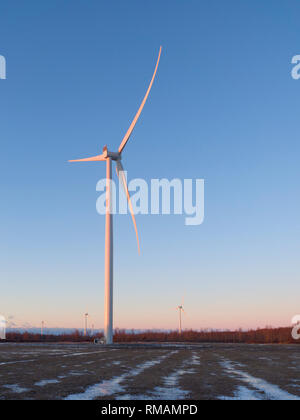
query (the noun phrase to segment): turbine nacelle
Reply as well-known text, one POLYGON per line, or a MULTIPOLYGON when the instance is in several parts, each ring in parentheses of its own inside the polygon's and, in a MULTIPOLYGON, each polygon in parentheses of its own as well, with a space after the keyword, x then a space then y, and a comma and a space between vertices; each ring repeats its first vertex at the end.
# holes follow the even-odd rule
POLYGON ((115 161, 117 161, 121 159, 121 153, 117 152, 113 152, 109 151, 107 146, 106 144, 103 148, 103 153, 102 155, 104 159, 110 158, 115 161))

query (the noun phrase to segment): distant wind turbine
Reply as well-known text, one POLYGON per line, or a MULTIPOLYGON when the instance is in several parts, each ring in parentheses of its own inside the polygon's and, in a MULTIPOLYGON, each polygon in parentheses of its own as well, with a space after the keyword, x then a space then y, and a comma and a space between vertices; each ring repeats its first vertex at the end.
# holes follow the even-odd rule
POLYGON ((179 310, 179 333, 181 336, 182 332, 182 312, 185 313, 183 305, 183 301, 182 299, 182 304, 177 307, 176 309, 179 310))
POLYGON ((87 334, 87 322, 89 314, 87 313, 84 314, 85 321, 84 332, 84 336, 88 335, 87 334))
POLYGON ((83 159, 72 160, 69 162, 95 162, 106 161, 106 218, 105 241, 105 308, 104 331, 105 340, 106 344, 113 344, 113 225, 112 202, 112 192, 111 188, 112 170, 112 161, 116 161, 116 171, 118 176, 125 191, 129 206, 129 208, 132 218, 137 239, 138 251, 140 254, 140 248, 136 222, 124 172, 124 169, 121 163, 122 153, 131 135, 143 109, 153 84, 159 64, 162 48, 160 47, 159 53, 155 69, 147 91, 138 111, 133 120, 122 141, 121 142, 117 152, 113 152, 109 151, 107 146, 104 146, 102 154, 96 156, 83 159))

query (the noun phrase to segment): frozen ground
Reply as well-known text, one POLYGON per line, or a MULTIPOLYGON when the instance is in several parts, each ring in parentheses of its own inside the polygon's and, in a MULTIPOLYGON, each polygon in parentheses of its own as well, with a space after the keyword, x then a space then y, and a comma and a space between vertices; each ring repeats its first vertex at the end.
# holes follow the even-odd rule
POLYGON ((108 348, 90 344, 16 344, 0 343, 0 399, 116 399, 145 400, 173 399, 182 400, 186 399, 203 400, 211 399, 232 400, 300 400, 300 346, 225 345, 177 345, 127 346, 108 348))

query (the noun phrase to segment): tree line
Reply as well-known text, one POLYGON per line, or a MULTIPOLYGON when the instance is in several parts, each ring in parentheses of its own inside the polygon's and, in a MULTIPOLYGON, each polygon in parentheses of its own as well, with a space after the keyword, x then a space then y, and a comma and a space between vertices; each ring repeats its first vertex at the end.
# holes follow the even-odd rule
MULTIPOLYGON (((134 330, 128 331, 129 330, 116 329, 114 332, 114 342, 118 343, 143 342, 175 342, 206 343, 232 343, 265 344, 300 344, 300 340, 293 340, 291 333, 291 327, 285 328, 268 328, 248 330, 247 331, 239 330, 232 331, 204 330, 185 330, 180 335, 178 331, 153 331, 149 330, 142 332, 134 330)), ((70 333, 62 333, 58 335, 47 333, 43 334, 27 332, 11 331, 6 334, 6 342, 91 342, 96 338, 103 338, 103 333, 87 334, 86 336, 81 330, 75 330, 70 333)))

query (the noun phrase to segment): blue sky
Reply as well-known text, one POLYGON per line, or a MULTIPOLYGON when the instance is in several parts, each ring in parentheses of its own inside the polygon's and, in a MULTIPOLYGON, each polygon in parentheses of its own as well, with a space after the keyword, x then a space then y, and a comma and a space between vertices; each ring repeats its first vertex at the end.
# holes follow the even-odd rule
POLYGON ((172 0, 144 2, 138 1, 12 1, 0 5, 0 54, 7 59, 7 80, 0 80, 1 167, 0 313, 14 316, 18 323, 38 325, 43 318, 48 326, 83 326, 83 313, 88 311, 96 328, 103 327, 104 218, 96 214, 96 182, 106 174, 103 164, 70 165, 68 159, 98 154, 105 143, 116 149, 136 112, 151 77, 160 44, 163 50, 159 71, 147 103, 123 157, 129 178, 205 178, 205 223, 199 227, 186 227, 183 216, 137 216, 142 252, 138 257, 130 216, 115 217, 115 326, 131 328, 176 328, 177 322, 176 307, 184 294, 187 315, 183 326, 197 328, 231 328, 289 324, 292 317, 299 312, 299 104, 300 82, 291 79, 292 57, 300 52, 299 21, 299 1, 226 1, 172 0))

